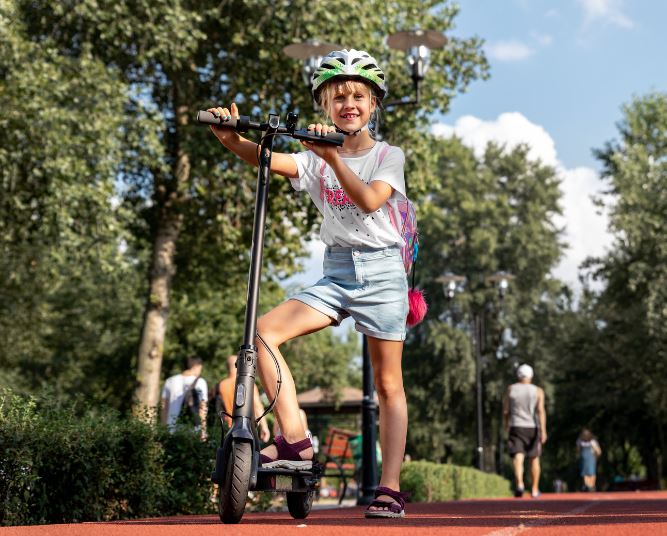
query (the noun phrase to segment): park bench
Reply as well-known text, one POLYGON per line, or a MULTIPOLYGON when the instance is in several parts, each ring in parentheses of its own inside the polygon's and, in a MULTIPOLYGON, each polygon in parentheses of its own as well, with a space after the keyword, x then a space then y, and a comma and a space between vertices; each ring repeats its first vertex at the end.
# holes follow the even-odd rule
POLYGON ((332 427, 328 430, 326 438, 324 443, 321 447, 321 452, 324 456, 324 477, 338 478, 342 489, 339 495, 339 505, 342 501, 348 488, 348 480, 352 479, 357 481, 357 468, 354 460, 352 446, 349 440, 359 435, 358 433, 347 430, 332 427))

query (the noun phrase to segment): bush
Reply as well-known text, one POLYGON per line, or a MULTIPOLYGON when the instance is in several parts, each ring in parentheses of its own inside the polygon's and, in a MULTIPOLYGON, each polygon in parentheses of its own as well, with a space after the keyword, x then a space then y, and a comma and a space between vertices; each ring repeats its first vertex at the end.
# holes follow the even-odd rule
POLYGON ((412 502, 430 502, 471 498, 486 498, 511 496, 510 482, 504 478, 495 474, 485 473, 473 468, 457 466, 449 464, 440 464, 424 461, 404 462, 401 472, 401 490, 410 493, 412 502))
POLYGON ((111 410, 79 412, 75 408, 39 407, 36 401, 5 392, 0 394, 0 525, 76 522, 211 511, 214 506, 210 501, 211 484, 209 478, 213 462, 214 444, 201 443, 193 432, 181 431, 173 435, 132 418, 124 418, 111 410))

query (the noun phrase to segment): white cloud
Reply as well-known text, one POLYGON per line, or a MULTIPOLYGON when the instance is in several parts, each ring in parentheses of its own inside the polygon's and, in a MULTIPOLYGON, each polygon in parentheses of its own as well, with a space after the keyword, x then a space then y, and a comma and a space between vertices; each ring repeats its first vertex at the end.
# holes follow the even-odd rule
POLYGON ((623 0, 578 0, 584 11, 584 21, 585 25, 589 25, 600 20, 606 22, 610 23, 623 28, 634 28, 635 22, 623 12, 623 0))
POLYGON ((548 34, 544 34, 534 31, 530 35, 539 45, 544 46, 550 46, 553 42, 553 37, 548 34))
POLYGON ((554 141, 544 128, 531 122, 519 112, 507 112, 500 115, 493 121, 484 121, 471 115, 463 116, 458 119, 453 127, 442 123, 433 125, 432 129, 434 134, 448 137, 454 134, 461 138, 464 144, 472 148, 477 156, 482 156, 488 143, 492 141, 501 144, 506 144, 510 149, 521 143, 529 144, 529 159, 539 159, 547 165, 558 166, 558 161, 554 141))
POLYGON ((519 112, 502 113, 496 120, 487 121, 471 116, 464 116, 458 119, 454 126, 441 123, 432 126, 433 133, 444 137, 457 136, 478 155, 482 154, 488 142, 493 141, 499 144, 504 144, 509 150, 521 143, 529 145, 529 158, 538 159, 544 163, 555 167, 561 178, 561 183, 563 216, 558 216, 553 220, 556 225, 565 229, 563 238, 569 245, 557 267, 553 271, 553 275, 578 289, 578 266, 586 257, 602 255, 611 243, 611 237, 607 231, 607 215, 598 213, 598 209, 592 203, 591 196, 600 192, 603 186, 595 170, 585 167, 566 169, 558 160, 554 140, 544 128, 530 121, 519 112))
POLYGON ((606 213, 598 214, 599 208, 594 206, 591 201, 592 196, 600 193, 602 184, 598 175, 593 169, 585 167, 562 170, 562 180, 561 189, 563 193, 562 204, 564 208, 564 215, 556 218, 555 223, 561 227, 565 227, 564 239, 570 246, 553 275, 572 283, 572 278, 576 276, 578 266, 586 257, 602 255, 607 247, 611 245, 612 238, 607 229, 608 219, 606 213))
POLYGON ((500 41, 492 43, 488 43, 485 47, 487 55, 492 59, 500 61, 521 61, 529 57, 534 54, 534 50, 527 45, 517 40, 512 40, 508 41, 500 41))

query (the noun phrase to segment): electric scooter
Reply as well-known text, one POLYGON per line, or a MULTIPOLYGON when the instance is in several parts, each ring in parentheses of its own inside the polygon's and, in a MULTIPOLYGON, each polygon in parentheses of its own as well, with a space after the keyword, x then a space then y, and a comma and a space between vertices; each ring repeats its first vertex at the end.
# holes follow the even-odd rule
POLYGON ((270 165, 275 135, 284 135, 294 139, 343 146, 344 134, 332 133, 321 136, 311 131, 296 128, 298 117, 297 113, 289 113, 285 125, 280 125, 280 117, 275 114, 269 114, 268 122, 256 122, 245 116, 224 120, 207 111, 199 111, 196 118, 199 123, 235 129, 239 134, 253 130, 263 133, 258 149, 259 166, 256 193, 252 244, 243 343, 240 347, 236 362, 237 372, 233 410, 231 415, 221 411, 220 419, 224 414, 232 418, 232 425, 217 450, 215 468, 210 479, 219 485, 219 515, 223 523, 239 523, 244 513, 248 491, 285 492, 289 511, 294 519, 304 519, 310 512, 314 496, 318 488, 323 468, 314 461, 312 469, 301 471, 260 467, 260 444, 257 432, 257 422, 273 409, 280 390, 281 372, 276 358, 256 330, 257 314, 270 174, 270 165), (266 348, 276 364, 278 378, 275 397, 260 419, 254 420, 253 398, 258 348, 255 344, 256 339, 266 348))

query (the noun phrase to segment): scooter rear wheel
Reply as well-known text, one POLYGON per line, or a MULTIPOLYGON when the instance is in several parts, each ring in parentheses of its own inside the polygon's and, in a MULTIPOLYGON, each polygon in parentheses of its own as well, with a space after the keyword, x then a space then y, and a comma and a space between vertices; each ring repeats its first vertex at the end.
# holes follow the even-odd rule
POLYGON ((294 519, 303 519, 307 517, 311 510, 315 491, 309 491, 305 492, 287 492, 286 495, 288 508, 289 512, 294 519))
POLYGON ((252 444, 248 442, 234 442, 232 446, 227 464, 224 484, 221 488, 219 507, 219 514, 222 522, 228 524, 234 524, 240 521, 244 513, 251 473, 252 457, 252 444))

